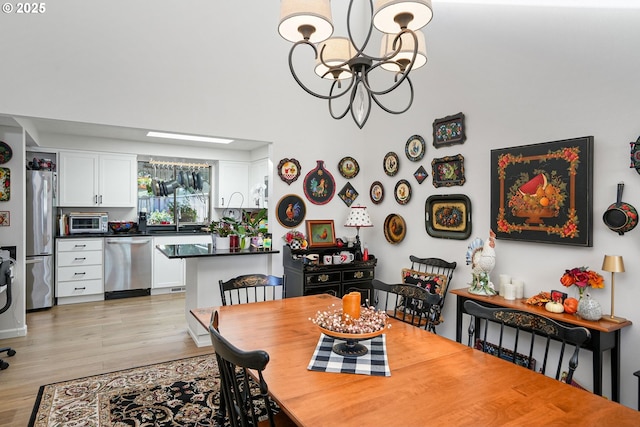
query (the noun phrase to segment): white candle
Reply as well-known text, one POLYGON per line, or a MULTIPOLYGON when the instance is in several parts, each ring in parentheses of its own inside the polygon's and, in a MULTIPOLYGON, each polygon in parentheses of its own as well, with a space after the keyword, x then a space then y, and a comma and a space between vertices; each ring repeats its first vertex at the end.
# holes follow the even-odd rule
POLYGON ((515 287, 515 295, 516 299, 519 299, 524 298, 524 282, 520 279, 514 279, 513 283, 515 287))
POLYGON ((507 300, 515 300, 516 298, 516 292, 515 285, 514 285, 510 283, 506 283, 504 286, 505 289, 504 294, 504 299, 507 300))
POLYGON ((505 289, 505 285, 509 283, 511 283, 511 276, 510 276, 506 274, 502 274, 500 275, 499 276, 499 295, 504 297, 505 289))

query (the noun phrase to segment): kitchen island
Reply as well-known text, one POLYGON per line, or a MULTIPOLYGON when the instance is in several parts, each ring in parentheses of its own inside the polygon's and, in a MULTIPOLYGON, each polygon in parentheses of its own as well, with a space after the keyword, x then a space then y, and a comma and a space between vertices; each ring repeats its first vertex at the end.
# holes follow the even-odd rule
POLYGON ((180 244, 176 245, 157 245, 156 249, 170 259, 183 258, 186 264, 185 279, 186 286, 185 293, 185 315, 188 325, 188 332, 198 347, 211 345, 210 338, 208 332, 202 328, 194 317, 190 314, 190 310, 200 307, 220 306, 222 303, 219 288, 218 280, 226 280, 240 275, 256 273, 271 274, 271 255, 281 252, 277 250, 248 249, 238 250, 215 250, 212 244, 180 244))

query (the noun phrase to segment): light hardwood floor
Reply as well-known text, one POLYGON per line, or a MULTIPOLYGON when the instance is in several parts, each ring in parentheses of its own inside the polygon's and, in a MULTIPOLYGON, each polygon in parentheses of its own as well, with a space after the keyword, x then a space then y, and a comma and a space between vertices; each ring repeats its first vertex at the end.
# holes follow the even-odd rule
POLYGON ((8 369, 0 371, 0 426, 27 426, 39 387, 46 384, 186 357, 213 353, 212 346, 197 348, 187 333, 184 309, 184 294, 164 295, 130 298, 91 303, 56 306, 51 309, 27 314, 28 335, 24 337, 0 340, 0 347, 10 346, 18 353, 12 357, 0 356, 11 365, 8 369))

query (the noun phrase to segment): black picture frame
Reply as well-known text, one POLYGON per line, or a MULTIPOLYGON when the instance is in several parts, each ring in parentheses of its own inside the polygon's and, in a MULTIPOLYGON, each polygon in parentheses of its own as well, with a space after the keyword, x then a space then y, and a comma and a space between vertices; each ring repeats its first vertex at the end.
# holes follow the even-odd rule
POLYGON ((434 187, 450 187, 456 185, 462 186, 466 180, 464 173, 464 157, 460 154, 453 156, 448 156, 440 158, 436 158, 432 160, 432 180, 434 187))
POLYGON ((465 115, 462 112, 434 120, 433 125, 433 144, 435 148, 439 148, 456 144, 463 144, 466 139, 466 131, 464 123, 465 115))
POLYGON ((495 231, 497 239, 593 247, 593 161, 594 143, 592 135, 577 138, 491 150, 491 228, 495 231))
POLYGON ((306 214, 306 205, 303 199, 299 196, 295 194, 287 194, 278 201, 276 211, 276 217, 281 226, 288 228, 295 228, 304 221, 306 214))
POLYGON ((471 202, 468 196, 461 194, 448 194, 446 195, 433 195, 427 198, 425 205, 425 227, 428 234, 433 237, 439 238, 465 240, 471 235, 472 229, 471 202))

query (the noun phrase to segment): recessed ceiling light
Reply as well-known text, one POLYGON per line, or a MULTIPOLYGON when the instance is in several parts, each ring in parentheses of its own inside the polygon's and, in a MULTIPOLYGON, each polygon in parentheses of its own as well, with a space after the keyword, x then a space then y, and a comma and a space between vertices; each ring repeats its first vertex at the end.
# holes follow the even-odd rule
POLYGON ((211 137, 192 135, 172 133, 149 131, 146 136, 154 137, 185 140, 194 141, 215 143, 226 144, 230 143, 234 140, 230 139, 227 139, 211 137))

